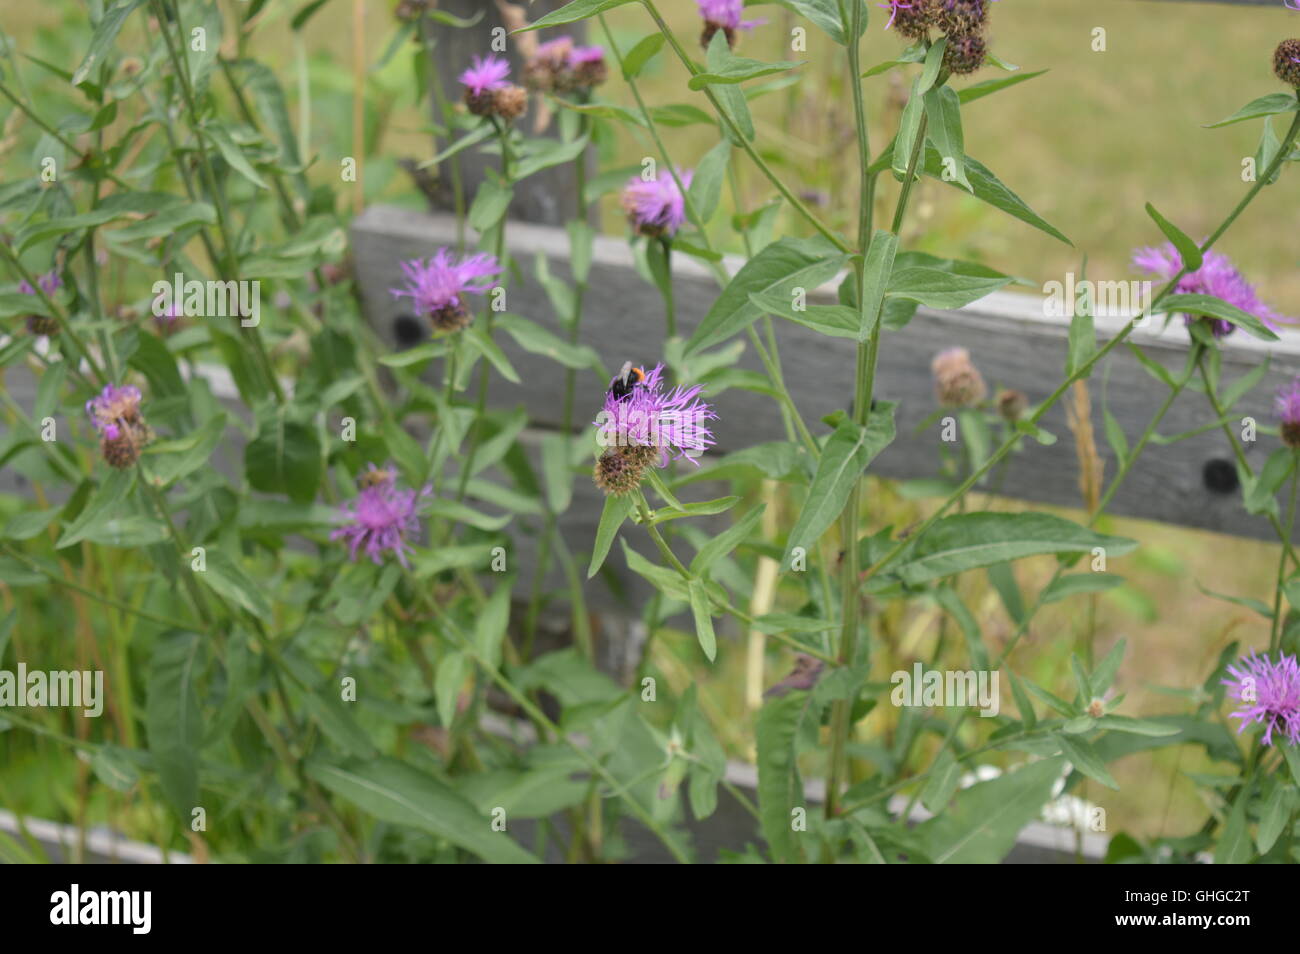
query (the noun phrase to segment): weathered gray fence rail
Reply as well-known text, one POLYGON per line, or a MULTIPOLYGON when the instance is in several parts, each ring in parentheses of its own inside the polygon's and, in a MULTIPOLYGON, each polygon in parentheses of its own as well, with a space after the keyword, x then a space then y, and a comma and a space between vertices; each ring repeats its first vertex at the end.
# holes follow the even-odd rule
MULTIPOLYGON (((898 439, 873 465, 873 473, 896 478, 929 478, 939 474, 942 444, 937 426, 918 433, 916 428, 936 410, 929 367, 934 353, 948 346, 966 347, 990 384, 1022 389, 1033 402, 1045 398, 1064 377, 1068 321, 1045 317, 1041 296, 998 292, 957 312, 920 309, 907 328, 886 334, 877 381, 878 394, 898 403, 898 439)), ((1265 519, 1244 513, 1226 437, 1217 429, 1166 446, 1149 445, 1116 496, 1111 512, 1236 535, 1269 538, 1273 532, 1265 519)), ((596 241, 582 328, 582 341, 596 349, 607 367, 616 368, 626 359, 654 362, 663 354, 664 327, 660 294, 635 271, 631 249, 623 238, 599 237, 596 241)), ((456 242, 454 218, 375 206, 356 219, 352 233, 364 314, 394 348, 398 349, 397 322, 407 312, 388 290, 400 284, 399 262, 456 242)), ((776 330, 787 382, 801 412, 808 421, 845 407, 852 392, 853 357, 850 345, 782 320, 776 330)), ((999 494, 1045 504, 1081 506, 1076 451, 1062 400, 1041 423, 1059 439, 1049 447, 1027 438, 1008 465, 999 494)), ((1119 347, 1091 380, 1094 428, 1107 475, 1114 475, 1117 463, 1103 436, 1101 406, 1104 401, 1132 441, 1145 427, 1167 392, 1125 347, 1119 347)), ((527 276, 509 289, 508 310, 562 332, 545 293, 531 272, 539 255, 557 277, 568 278, 567 237, 562 229, 512 221, 507 230, 507 245, 527 276)), ((1272 421, 1272 394, 1300 370, 1300 338, 1290 335, 1268 345, 1239 333, 1223 341, 1223 379, 1230 383, 1269 359, 1263 381, 1237 406, 1233 419, 1251 416, 1261 423, 1272 421)), ((495 378, 489 396, 493 407, 524 406, 536 428, 555 429, 562 426, 563 374, 544 359, 527 355, 502 333, 498 341, 517 367, 534 369, 523 387, 495 378)), ((778 409, 768 398, 733 389, 717 396, 716 448, 706 458, 784 437, 778 409)), ((688 336, 718 295, 717 282, 702 265, 676 255, 673 272, 680 330, 688 336)), ((1130 339, 1169 370, 1177 372, 1185 363, 1188 341, 1179 321, 1162 331, 1157 324, 1135 331, 1130 339)), ((1209 409, 1205 396, 1188 391, 1174 403, 1159 431, 1169 436, 1204 426, 1209 409)), ((591 371, 579 374, 579 410, 596 414, 606 382, 591 371)), ((1247 457, 1258 468, 1277 443, 1266 436, 1246 446, 1247 457)), ((1107 341, 1124 323, 1123 317, 1098 317, 1098 339, 1107 341)), ((809 293, 810 302, 834 301, 833 284, 809 293)), ((747 352, 738 360, 741 367, 762 370, 756 355, 747 352)), ((594 526, 599 511, 572 517, 594 526)))

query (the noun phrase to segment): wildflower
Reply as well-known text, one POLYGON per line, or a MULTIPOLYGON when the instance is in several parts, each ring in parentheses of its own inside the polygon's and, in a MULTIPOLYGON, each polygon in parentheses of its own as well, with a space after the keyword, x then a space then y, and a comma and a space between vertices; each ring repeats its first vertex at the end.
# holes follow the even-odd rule
POLYGON ((931 370, 935 382, 936 396, 942 405, 956 407, 970 407, 979 404, 986 395, 986 387, 980 372, 972 363, 967 348, 955 347, 940 352, 932 359, 931 370))
POLYGON ((996 402, 1000 415, 1010 423, 1015 423, 1023 416, 1028 407, 1028 397, 1023 391, 1007 389, 1002 389, 997 393, 996 402))
POLYGON ((1279 392, 1276 398, 1275 409, 1281 421, 1280 431, 1284 444, 1293 449, 1300 449, 1300 377, 1296 377, 1289 385, 1285 385, 1279 392))
POLYGON ((944 0, 938 14, 938 26, 950 39, 950 45, 953 38, 979 32, 987 23, 987 3, 993 0, 944 0))
POLYGON ((524 111, 521 102, 526 105, 526 96, 520 88, 512 86, 507 79, 510 69, 508 62, 500 57, 493 55, 485 57, 474 56, 471 67, 461 74, 460 80, 465 89, 465 102, 470 112, 479 116, 503 116, 511 120, 524 111), (513 115, 506 115, 507 110, 513 111, 513 115))
POLYGON ((699 11, 705 23, 701 38, 702 45, 707 48, 715 34, 720 30, 724 32, 729 46, 734 49, 737 38, 737 31, 743 29, 748 30, 763 24, 766 20, 741 21, 743 0, 697 0, 699 11))
POLYGON ((604 83, 608 76, 608 71, 603 48, 597 46, 575 47, 571 56, 571 60, 576 84, 581 88, 589 88, 604 83))
POLYGON ((347 540, 351 560, 355 561, 362 548, 375 564, 382 564, 384 551, 391 551, 403 567, 408 567, 407 554, 412 550, 407 540, 419 531, 417 501, 433 492, 427 485, 419 491, 398 488, 395 475, 390 471, 377 469, 372 464, 369 472, 362 477, 363 488, 355 499, 341 507, 346 523, 331 532, 330 540, 347 540))
POLYGON ((987 51, 985 39, 979 33, 966 33, 968 34, 950 35, 943 57, 943 64, 952 74, 963 75, 975 72, 983 65, 987 51))
POLYGON ((1284 39, 1276 49, 1273 62, 1275 75, 1283 82, 1290 86, 1300 88, 1300 39, 1284 39))
MULTIPOLYGON (((52 336, 58 332, 59 326, 56 318, 32 312, 25 319, 26 326, 30 334, 37 336, 52 336)), ((47 273, 37 277, 37 285, 47 296, 51 295, 62 286, 62 281, 56 268, 47 273)), ((17 288, 19 293, 35 296, 38 291, 24 279, 19 281, 17 288)))
POLYGON ((635 231, 644 236, 671 238, 685 222, 685 204, 683 195, 677 184, 679 177, 683 188, 689 188, 694 174, 689 170, 677 170, 677 176, 657 176, 649 181, 639 176, 630 179, 622 194, 622 204, 635 231))
POLYGON ((699 400, 702 386, 680 387, 667 391, 662 380, 663 365, 659 364, 622 394, 613 387, 607 392, 603 409, 596 423, 599 441, 604 447, 618 449, 621 459, 604 459, 610 456, 608 450, 597 466, 597 484, 601 485, 602 467, 607 483, 625 477, 638 482, 646 467, 653 463, 665 468, 670 459, 687 458, 698 465, 694 458, 714 443, 707 421, 717 418, 709 404, 699 400))
POLYGON ((140 451, 154 436, 140 413, 141 392, 134 386, 117 386, 109 384, 85 405, 88 416, 101 438, 101 453, 107 463, 120 470, 133 466, 139 457, 140 451))
MULTIPOLYGON (((1179 294, 1199 294, 1218 298, 1258 318, 1265 325, 1276 332, 1279 322, 1287 320, 1261 302, 1253 288, 1222 253, 1211 251, 1204 254, 1202 266, 1179 279, 1174 291, 1179 294)), ((1160 246, 1142 248, 1135 251, 1132 261, 1135 266, 1169 280, 1183 269, 1183 259, 1170 242, 1160 246)), ((1206 321, 1215 337, 1223 337, 1233 332, 1234 327, 1230 322, 1205 316, 1184 314, 1184 320, 1189 326, 1198 320, 1206 321)))
POLYGON ((593 479, 597 487, 607 495, 620 496, 629 493, 638 487, 646 470, 652 464, 656 451, 652 448, 643 447, 636 445, 625 445, 606 450, 598 459, 594 468, 593 479))
POLYGON ((916 40, 926 37, 929 28, 937 25, 940 10, 938 0, 888 0, 891 13, 886 29, 893 28, 903 36, 916 40))
POLYGON ((1239 732, 1252 722, 1266 726, 1261 742, 1271 746, 1274 729, 1279 729, 1289 743, 1295 745, 1300 744, 1300 668, 1294 655, 1282 655, 1276 664, 1264 656, 1252 655, 1239 660, 1238 666, 1229 666, 1227 671, 1234 678, 1221 680, 1229 688, 1227 694, 1243 704, 1231 717, 1243 719, 1239 732))
POLYGON ((400 263, 407 282, 405 287, 390 290, 394 297, 411 299, 416 314, 428 317, 435 330, 454 331, 467 327, 472 319, 463 301, 466 293, 481 294, 492 287, 492 281, 477 281, 499 275, 502 267, 493 256, 482 252, 456 261, 448 249, 442 247, 426 263, 418 259, 400 263))

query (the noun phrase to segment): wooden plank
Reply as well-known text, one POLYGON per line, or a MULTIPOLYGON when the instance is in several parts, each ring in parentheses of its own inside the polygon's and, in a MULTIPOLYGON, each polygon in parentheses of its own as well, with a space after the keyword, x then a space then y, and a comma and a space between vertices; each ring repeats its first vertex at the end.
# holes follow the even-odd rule
MULTIPOLYGON (((471 63, 474 56, 496 52, 511 61, 513 81, 521 83, 522 63, 517 38, 508 38, 504 52, 493 46, 494 31, 508 29, 496 4, 489 0, 443 0, 438 5, 441 10, 463 18, 483 17, 472 27, 460 29, 434 24, 431 32, 435 39, 431 63, 449 100, 457 104, 463 92, 458 77, 471 63)), ((577 205, 576 177, 571 163, 538 172, 517 186, 511 208, 511 216, 520 220, 560 225, 572 218, 577 205)), ((471 201, 486 173, 487 166, 472 150, 449 159, 438 197, 441 207, 449 210, 453 207, 450 186, 450 164, 459 163, 466 204, 471 201)), ((534 22, 547 13, 564 5, 569 0, 534 0, 527 8, 527 17, 534 22)), ((532 96, 530 110, 519 122, 532 136, 543 132, 535 127, 541 102, 540 96, 532 96)), ((585 35, 584 23, 576 23, 563 31, 580 42, 585 35)), ((436 98, 430 95, 434 121, 441 125, 442 119, 436 98)), ((433 155, 451 143, 435 136, 433 155)), ((523 42, 534 42, 538 33, 528 33, 523 42)), ((552 118, 548 128, 553 135, 556 124, 552 118)), ((552 31, 541 39, 551 39, 556 34, 552 31)))
MULTIPOLYGON (((942 449, 937 427, 918 435, 915 428, 936 409, 928 366, 941 347, 966 346, 990 385, 1023 389, 1033 402, 1045 398, 1063 378, 1068 328, 1064 319, 1044 317, 1042 296, 998 292, 958 312, 921 309, 907 328, 886 335, 877 379, 879 396, 899 402, 897 441, 877 460, 872 472, 894 478, 932 477, 938 473, 942 449)), ((1207 486, 1205 469, 1232 458, 1225 436, 1217 430, 1167 446, 1150 445, 1116 497, 1111 512, 1243 536, 1270 538, 1273 534, 1265 519, 1244 514, 1238 490, 1216 491, 1207 486)), ((655 289, 637 274, 627 241, 605 236, 597 238, 581 336, 612 369, 628 358, 656 362, 663 349, 662 305, 655 289)), ((395 349, 394 325, 404 308, 388 291, 400 281, 398 263, 455 242, 453 218, 375 206, 354 221, 353 236, 364 316, 395 349)), ((782 320, 776 327, 787 383, 806 421, 847 406, 852 385, 853 351, 850 341, 827 338, 782 320)), ((1075 452, 1062 401, 1046 415, 1042 425, 1060 438, 1053 447, 1029 441, 1010 460, 999 493, 1047 505, 1080 506, 1075 452)), ((1166 391, 1121 347, 1091 381, 1094 427, 1108 476, 1115 474, 1117 461, 1104 440, 1101 407, 1104 398, 1131 441, 1143 430, 1166 391)), ((553 273, 567 279, 566 238, 561 229, 511 222, 507 242, 525 277, 509 287, 508 310, 560 330, 545 294, 533 276, 535 257, 544 255, 553 273)), ((1261 384, 1239 404, 1237 417, 1252 416, 1261 424, 1272 422, 1272 395, 1300 369, 1300 345, 1292 334, 1269 346, 1238 333, 1223 342, 1223 380, 1232 382, 1272 354, 1272 363, 1261 384)), ((535 425, 559 428, 564 374, 551 362, 525 354, 503 333, 497 339, 517 367, 526 371, 526 388, 494 378, 489 401, 496 407, 526 406, 535 425)), ((729 391, 717 397, 717 454, 784 437, 779 414, 771 400, 747 392, 729 391)), ((674 262, 678 320, 684 333, 689 334, 717 296, 717 283, 703 266, 680 255, 674 262)), ((1171 371, 1183 366, 1188 340, 1178 321, 1166 329, 1140 327, 1131 338, 1171 371)), ((1160 431, 1166 435, 1190 431, 1210 419, 1205 396, 1188 391, 1174 403, 1160 431)), ((596 414, 606 382, 590 371, 579 373, 579 414, 596 414)), ((1247 447, 1247 457, 1257 470, 1278 443, 1267 435, 1247 447)), ((1098 318, 1098 336, 1104 341, 1125 323, 1122 317, 1098 318)), ((758 358, 747 348, 737 365, 759 370, 758 358)), ((832 285, 809 294, 812 301, 831 300, 832 285)))

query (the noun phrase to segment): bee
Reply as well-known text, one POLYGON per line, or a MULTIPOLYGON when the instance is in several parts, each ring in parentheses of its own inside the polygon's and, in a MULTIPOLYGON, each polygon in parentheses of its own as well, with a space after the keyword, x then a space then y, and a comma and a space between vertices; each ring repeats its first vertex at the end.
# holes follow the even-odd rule
POLYGON ((395 478, 395 474, 391 470, 374 468, 361 474, 357 479, 357 483, 360 489, 365 489, 385 483, 395 478))
POLYGON ((643 383, 646 379, 646 374, 643 368, 633 366, 632 361, 626 361, 618 373, 611 382, 607 392, 617 400, 621 400, 630 395, 633 391, 636 385, 643 383))

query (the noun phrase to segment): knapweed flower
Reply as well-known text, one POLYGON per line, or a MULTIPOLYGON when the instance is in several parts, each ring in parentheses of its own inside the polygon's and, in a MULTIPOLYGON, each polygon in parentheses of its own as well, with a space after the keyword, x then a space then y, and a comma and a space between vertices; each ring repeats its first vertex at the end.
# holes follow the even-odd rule
POLYGON ((696 0, 700 14, 704 21, 704 27, 701 37, 702 45, 707 48, 715 34, 720 30, 724 32, 729 46, 735 48, 738 30, 744 29, 748 30, 763 24, 767 20, 742 20, 743 0, 696 0))
POLYGON ((461 73, 460 80, 465 89, 465 103, 470 112, 479 116, 498 116, 511 121, 526 110, 527 96, 524 90, 509 83, 508 78, 510 67, 506 60, 495 55, 485 56, 474 56, 471 67, 461 73))
POLYGON ((885 29, 894 29, 902 35, 911 39, 918 40, 926 36, 929 28, 937 25, 940 9, 938 0, 890 0, 879 5, 890 7, 890 16, 885 29))
POLYGON ((478 253, 457 261, 448 249, 442 247, 427 262, 417 259, 400 263, 407 282, 404 287, 390 290, 394 297, 410 299, 417 315, 427 316, 436 331, 457 331, 469 325, 471 316, 465 304, 466 293, 481 294, 494 286, 490 279, 500 274, 502 268, 494 256, 484 253, 478 253))
POLYGON ((943 56, 943 65, 954 75, 965 75, 975 72, 983 65, 987 54, 987 45, 983 36, 978 33, 966 33, 968 34, 950 35, 943 56))
POLYGON ((540 44, 524 66, 525 83, 532 90, 560 93, 588 89, 606 81, 608 72, 603 49, 598 46, 577 47, 571 37, 562 36, 540 44))
POLYGON ((1292 39, 1282 41, 1276 49, 1273 62, 1275 75, 1283 82, 1290 86, 1300 88, 1300 39, 1292 39))
POLYGON ((692 170, 679 170, 676 177, 661 173, 653 179, 647 180, 640 176, 633 177, 624 188, 621 199, 623 207, 634 230, 639 234, 651 237, 672 238, 685 221, 685 204, 683 195, 677 184, 677 179, 681 180, 682 188, 689 188, 693 177, 692 170))
POLYGON ((955 347, 939 352, 932 360, 931 369, 934 380, 936 395, 940 404, 952 407, 971 407, 980 403, 986 395, 986 385, 979 371, 972 363, 967 348, 955 347))
POLYGON ((1242 720, 1239 733, 1252 723, 1263 725, 1265 729, 1261 742, 1265 745, 1271 745, 1274 731, 1278 729, 1291 745, 1300 744, 1300 668, 1294 655, 1281 655, 1276 664, 1266 657, 1253 654, 1226 669, 1232 678, 1221 680, 1228 687, 1228 695, 1243 704, 1231 716, 1242 720))
MULTIPOLYGON (((52 336, 58 332, 58 321, 55 317, 32 313, 26 316, 25 323, 30 334, 38 336, 52 336)), ((37 285, 47 296, 51 295, 63 285, 57 269, 52 270, 37 277, 37 285)), ((24 279, 19 281, 17 291, 23 294, 35 296, 38 291, 24 279)))
POLYGON ((595 481, 606 493, 622 494, 635 489, 648 466, 666 467, 670 460, 686 458, 698 466, 697 457, 715 442, 707 421, 717 419, 710 405, 698 399, 703 386, 665 388, 661 363, 648 371, 637 370, 636 379, 619 388, 620 378, 615 379, 606 395, 603 409, 595 422, 598 443, 606 449, 596 466, 595 481))
POLYGON ((118 386, 109 384, 85 405, 88 416, 101 438, 101 453, 107 463, 118 470, 132 467, 139 458, 140 450, 154 436, 140 413, 141 392, 134 386, 118 386))
POLYGON ((361 549, 376 564, 382 564, 385 551, 391 551, 403 567, 408 567, 407 555, 411 550, 408 539, 418 533, 420 525, 417 510, 418 500, 432 493, 432 486, 426 486, 419 491, 398 488, 395 475, 390 470, 380 470, 371 465, 369 471, 361 477, 363 487, 358 496, 341 507, 345 523, 331 532, 330 540, 345 540, 349 548, 350 559, 355 562, 361 549))
POLYGON ((1280 420, 1280 434, 1285 445, 1293 449, 1300 449, 1300 377, 1297 377, 1289 384, 1282 387, 1276 396, 1275 405, 1276 412, 1280 420))
POLYGON ((950 39, 950 45, 952 38, 978 32, 987 24, 988 3, 996 0, 942 0, 938 17, 938 26, 950 39))
MULTIPOLYGON (((1204 253, 1202 267, 1186 274, 1176 283, 1175 292, 1179 294, 1199 294, 1218 298, 1256 317, 1269 328, 1276 331, 1279 323, 1287 320, 1267 306, 1259 299, 1253 287, 1236 269, 1226 255, 1215 251, 1204 253)), ((1171 242, 1160 246, 1141 248, 1135 251, 1132 261, 1135 266, 1167 280, 1171 279, 1183 269, 1183 260, 1171 242)), ((1189 326, 1200 319, 1206 321, 1215 337, 1224 337, 1236 329, 1230 322, 1205 316, 1184 314, 1184 320, 1189 326)))

